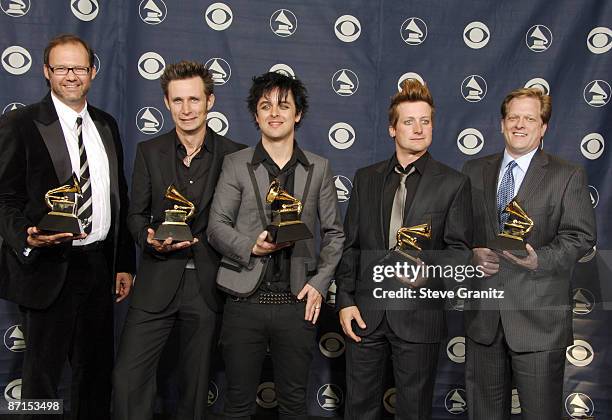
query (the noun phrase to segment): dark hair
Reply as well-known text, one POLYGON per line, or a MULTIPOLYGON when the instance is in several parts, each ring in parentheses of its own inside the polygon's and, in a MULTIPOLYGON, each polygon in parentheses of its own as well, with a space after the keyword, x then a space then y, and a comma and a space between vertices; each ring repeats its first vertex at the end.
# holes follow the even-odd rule
POLYGON ((517 98, 529 97, 530 98, 537 99, 540 103, 541 108, 540 110, 540 114, 543 124, 548 124, 552 113, 552 100, 550 95, 546 94, 541 90, 537 88, 521 88, 511 91, 505 98, 501 106, 501 113, 502 119, 505 119, 507 112, 507 108, 510 101, 517 98))
POLYGON ((209 70, 202 63, 191 61, 186 61, 184 60, 177 63, 169 64, 165 69, 160 79, 161 85, 164 94, 167 98, 168 92, 168 86, 171 81, 176 80, 182 80, 200 76, 203 82, 205 95, 208 96, 214 93, 214 83, 209 70))
POLYGON ((399 117, 397 110, 397 107, 404 102, 425 102, 430 105, 432 112, 432 122, 435 110, 433 99, 430 91, 428 87, 415 79, 407 79, 402 82, 401 87, 403 89, 392 97, 388 112, 389 125, 395 127, 399 117))
POLYGON ((79 44, 83 46, 87 53, 90 67, 94 67, 94 53, 90 46, 82 39, 76 35, 70 34, 61 34, 51 39, 47 45, 44 50, 44 54, 43 59, 45 65, 49 66, 49 56, 52 49, 57 46, 71 43, 75 44, 79 44))
POLYGON ((302 118, 294 125, 297 129, 308 109, 308 98, 307 91, 303 83, 298 79, 275 72, 268 72, 258 76, 254 77, 247 101, 248 108, 254 120, 257 113, 257 104, 260 99, 274 90, 278 88, 279 100, 285 100, 290 91, 294 98, 296 109, 296 115, 301 115, 302 118))

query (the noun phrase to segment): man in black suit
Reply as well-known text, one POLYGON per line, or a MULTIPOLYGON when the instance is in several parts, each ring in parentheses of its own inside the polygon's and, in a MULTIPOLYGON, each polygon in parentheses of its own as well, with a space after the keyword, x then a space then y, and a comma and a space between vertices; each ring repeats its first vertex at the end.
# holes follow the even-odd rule
POLYGON ((504 300, 490 302, 479 300, 466 302, 466 331, 467 335, 466 382, 470 419, 510 419, 511 383, 513 379, 518 389, 523 420, 558 420, 562 414, 562 397, 566 347, 573 342, 570 280, 574 264, 596 244, 596 227, 584 171, 579 167, 542 151, 540 146, 551 115, 551 98, 537 89, 517 89, 504 98, 501 108, 501 128, 505 141, 504 152, 469 161, 462 170, 471 179, 474 223, 474 263, 483 267, 486 278, 473 280, 475 290, 493 288, 504 291, 504 300), (489 244, 502 229, 509 215, 502 211, 513 197, 535 224, 527 239, 525 256, 516 256, 506 251, 489 249, 489 244))
POLYGON ((167 66, 161 78, 165 104, 170 111, 176 128, 167 133, 138 145, 133 176, 131 204, 128 217, 129 229, 142 251, 137 280, 121 339, 113 380, 114 384, 114 419, 152 419, 156 388, 156 371, 161 353, 171 331, 177 328, 179 340, 179 370, 180 396, 175 419, 204 419, 207 401, 209 365, 217 317, 222 307, 215 283, 220 255, 210 247, 205 236, 211 202, 224 156, 244 147, 212 131, 206 124, 207 114, 214 104, 213 79, 202 63, 184 61, 167 66), (176 204, 165 198, 166 190, 171 185, 175 186, 179 193, 195 205, 195 213, 188 223, 194 239, 190 241, 175 241, 170 237, 164 240, 155 239, 155 233, 165 218, 165 211, 176 204))
MULTIPOLYGON (((428 152, 432 139, 434 105, 429 89, 417 81, 408 79, 393 98, 389 108, 389 133, 395 142, 395 153, 388 159, 357 171, 345 221, 346 240, 342 260, 336 272, 336 302, 343 330, 350 339, 347 344, 347 394, 344 419, 379 419, 384 385, 381 370, 391 352, 394 368, 397 418, 421 420, 430 418, 439 344, 446 334, 444 302, 438 299, 410 298, 395 302, 373 299, 374 288, 389 288, 391 278, 377 284, 372 266, 383 264, 388 249, 395 247, 398 228, 431 223, 431 240, 418 243, 429 256, 422 258, 429 264, 454 263, 461 257, 467 262, 471 237, 470 187, 467 177, 433 159, 428 152)), ((404 280, 417 295, 421 289, 438 290, 444 288, 442 278, 419 276, 404 280)))
POLYGON ((72 366, 71 419, 107 419, 110 408, 111 374, 113 355, 113 288, 120 301, 129 293, 134 265, 134 248, 125 225, 128 204, 127 187, 124 175, 122 147, 116 122, 111 116, 87 104, 86 96, 96 72, 92 50, 83 40, 73 35, 61 35, 51 40, 44 52, 44 74, 52 91, 40 102, 7 114, 0 121, 0 236, 4 239, 0 253, 3 272, 0 284, 0 296, 20 305, 23 316, 25 340, 27 344, 23 366, 21 396, 25 399, 58 398, 57 389, 66 358, 72 366), (45 204, 45 192, 60 186, 72 177, 76 173, 83 194, 78 201, 78 215, 83 234, 44 232, 36 226, 49 210, 45 204))

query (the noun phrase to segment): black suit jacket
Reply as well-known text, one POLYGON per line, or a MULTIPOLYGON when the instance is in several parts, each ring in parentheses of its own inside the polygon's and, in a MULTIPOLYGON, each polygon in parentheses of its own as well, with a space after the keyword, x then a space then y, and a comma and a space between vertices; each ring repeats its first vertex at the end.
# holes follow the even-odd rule
MULTIPOLYGON (((128 217, 129 228, 135 240, 142 250, 142 254, 134 287, 131 306, 151 312, 159 312, 166 308, 176 293, 189 255, 189 250, 183 250, 165 254, 157 253, 146 241, 148 228, 157 229, 164 220, 166 210, 173 205, 164 198, 167 187, 172 184, 176 184, 176 134, 174 130, 145 142, 138 144, 133 173, 131 204, 128 217)), ((196 209, 191 229, 193 235, 200 241, 191 247, 201 286, 201 292, 209 307, 216 312, 222 308, 222 300, 216 289, 216 278, 220 256, 209 244, 205 234, 208 223, 210 206, 225 155, 247 147, 234 142, 216 133, 208 127, 204 141, 214 143, 211 165, 205 178, 197 181, 201 187, 201 193, 194 203, 196 209)))
MULTIPOLYGON (((516 197, 520 205, 534 222, 534 227, 526 241, 534 248, 538 256, 538 270, 530 271, 502 261, 500 271, 494 276, 484 279, 474 279, 472 287, 476 290, 494 288, 504 291, 504 300, 488 301, 480 299, 466 302, 466 333, 474 341, 487 345, 493 341, 501 318, 507 342, 512 350, 518 352, 539 351, 563 348, 573 343, 570 281, 575 263, 595 245, 596 239, 595 219, 589 196, 585 173, 582 168, 539 150, 534 156, 516 197)), ((474 231, 474 247, 487 247, 487 243, 497 235, 499 229, 496 205, 497 181, 503 154, 499 153, 470 161, 465 164, 463 171, 471 179, 474 225, 479 227, 474 231)))
MULTIPOLYGON (((56 299, 64 283, 68 266, 68 258, 72 248, 70 242, 53 247, 34 249, 27 257, 22 254, 27 245, 27 228, 36 225, 48 211, 44 198, 46 192, 61 185, 69 179, 72 173, 70 158, 59 120, 49 93, 41 102, 8 113, 0 119, 0 228, 0 235, 3 239, 0 255, 1 260, 0 297, 7 299, 29 308, 44 309, 56 299)), ((121 272, 134 272, 134 246, 125 225, 128 203, 127 186, 124 174, 122 145, 116 122, 110 115, 89 105, 88 111, 95 124, 104 145, 108 159, 110 175, 111 225, 106 241, 105 252, 112 273, 121 272)))
MULTIPOLYGON (((375 330, 386 313, 389 324, 396 334, 407 341, 427 343, 439 342, 447 334, 443 308, 444 302, 440 300, 405 300, 397 302, 392 309, 380 307, 381 302, 372 303, 372 290, 381 285, 372 281, 372 265, 377 264, 387 251, 383 222, 383 193, 390 161, 383 161, 357 171, 345 220, 346 239, 342 259, 336 273, 336 304, 339 309, 354 305, 358 306, 367 328, 362 330, 354 324, 356 334, 364 336, 375 330)), ((470 186, 467 177, 430 157, 421 178, 414 198, 404 219, 403 226, 411 226, 432 221, 432 239, 422 243, 427 262, 434 264, 443 264, 467 263, 469 256, 469 247, 472 238, 471 227, 470 186)), ((431 278, 425 287, 441 290, 444 286, 442 280, 431 278)))

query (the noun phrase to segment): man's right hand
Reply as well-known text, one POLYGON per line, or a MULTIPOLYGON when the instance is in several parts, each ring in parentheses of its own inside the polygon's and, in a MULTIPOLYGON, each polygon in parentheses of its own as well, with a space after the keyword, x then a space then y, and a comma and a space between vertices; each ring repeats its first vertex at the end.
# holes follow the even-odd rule
POLYGON ((361 316, 359 310, 357 306, 351 306, 343 308, 339 311, 339 315, 340 323, 345 334, 356 342, 360 342, 362 338, 355 334, 352 328, 352 320, 355 320, 360 328, 365 329, 366 325, 361 316))
POLYGON ((75 235, 71 233, 61 233, 49 234, 46 232, 40 230, 36 227, 27 227, 27 243, 29 247, 37 247, 35 248, 47 247, 57 245, 68 241, 84 239, 87 235, 83 233, 78 235, 75 235))
POLYGON ((286 247, 291 246, 291 242, 280 243, 278 244, 266 241, 269 234, 265 229, 257 238, 256 242, 253 246, 252 250, 252 254, 258 256, 264 256, 286 247))
POLYGON ((178 250, 187 248, 198 242, 198 238, 194 238, 193 241, 186 241, 174 243, 171 237, 162 242, 158 240, 154 239, 155 233, 154 229, 148 228, 147 231, 147 241, 148 245, 152 247, 156 251, 160 253, 166 253, 178 250))
POLYGON ((476 266, 481 266, 486 278, 496 274, 499 270, 499 258, 498 254, 491 250, 487 248, 473 248, 473 261, 476 266))

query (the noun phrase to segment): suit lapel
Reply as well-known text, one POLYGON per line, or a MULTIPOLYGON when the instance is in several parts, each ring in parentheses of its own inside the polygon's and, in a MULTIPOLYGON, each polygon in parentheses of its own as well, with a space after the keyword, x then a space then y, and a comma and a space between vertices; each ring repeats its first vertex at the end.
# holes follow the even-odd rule
POLYGON ((500 166, 503 156, 502 154, 496 154, 489 159, 483 166, 483 183, 486 209, 493 232, 499 232, 499 223, 497 211, 497 183, 500 166))
POLYGON ((160 149, 159 160, 159 165, 164 191, 168 186, 176 184, 176 148, 175 144, 176 132, 174 130, 170 133, 170 141, 166 142, 160 149))
POLYGON ((376 170, 377 178, 373 182, 374 189, 370 192, 372 196, 370 201, 377 204, 378 217, 379 223, 377 236, 379 241, 378 245, 379 249, 386 249, 387 239, 385 236, 386 227, 384 225, 384 213, 383 194, 388 175, 386 169, 390 163, 388 161, 381 162, 381 165, 376 170))
POLYGON ((434 191, 441 186, 440 172, 436 161, 429 157, 429 161, 425 164, 425 169, 418 184, 417 190, 412 201, 409 206, 408 212, 404 214, 404 226, 410 226, 427 222, 421 218, 422 216, 427 213, 431 205, 436 198, 436 194, 431 194, 431 191, 434 191))
POLYGON ((214 191, 216 187, 218 176, 220 172, 224 154, 222 149, 223 145, 217 138, 213 131, 207 127, 205 142, 209 142, 213 144, 213 154, 210 167, 209 168, 206 177, 204 189, 199 201, 196 205, 196 210, 198 213, 208 206, 213 196, 214 191))
POLYGON ((548 156, 544 152, 538 151, 534 155, 516 196, 517 201, 522 205, 537 191, 547 171, 548 156))
POLYGON ((41 102, 38 115, 35 123, 52 161, 59 183, 63 183, 70 179, 73 171, 69 153, 60 122, 49 93, 41 102))

